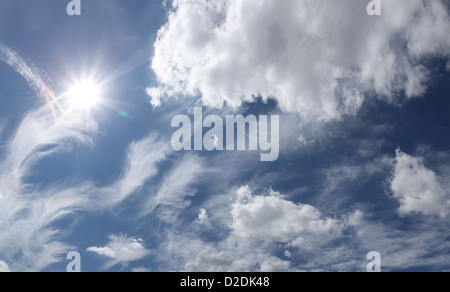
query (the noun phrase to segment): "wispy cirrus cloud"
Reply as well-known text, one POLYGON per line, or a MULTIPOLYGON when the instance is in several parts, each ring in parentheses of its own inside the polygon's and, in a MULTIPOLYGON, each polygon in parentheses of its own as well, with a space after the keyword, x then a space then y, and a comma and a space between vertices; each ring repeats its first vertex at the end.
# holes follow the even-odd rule
POLYGON ((43 107, 28 113, 24 118, 17 129, 7 141, 4 156, 0 165, 0 202, 0 227, 3 231, 0 235, 0 251, 5 258, 24 269, 39 270, 58 260, 58 256, 68 250, 71 246, 57 241, 61 234, 53 227, 54 223, 86 205, 87 201, 86 192, 87 186, 80 186, 76 187, 57 185, 44 186, 38 189, 28 184, 28 176, 34 173, 33 167, 43 159, 52 155, 70 150, 72 143, 81 143, 89 145, 93 141, 88 137, 96 131, 95 127, 87 130, 82 121, 67 113, 60 117, 60 122, 55 123, 47 108, 43 107), (16 242, 12 246, 11 242, 16 242))
MULTIPOLYGON (((128 148, 122 175, 108 187, 96 187, 92 181, 77 182, 75 188, 70 180, 37 186, 29 182, 29 177, 35 174, 35 167, 45 159, 72 150, 74 144, 82 144, 90 147, 94 146, 93 138, 98 131, 98 126, 93 122, 87 128, 83 116, 76 111, 59 112, 56 121, 51 107, 44 106, 30 110, 21 120, 16 129, 5 141, 0 166, 0 243, 0 256, 12 264, 12 269, 20 271, 39 271, 60 260, 62 255, 75 248, 62 240, 71 230, 58 230, 57 224, 60 220, 73 218, 76 213, 99 208, 111 208, 124 200, 144 185, 147 179, 157 174, 157 163, 165 159, 168 154, 168 144, 158 140, 157 136, 152 134, 140 141, 132 142, 128 148)), ((31 88, 42 98, 48 99, 53 96, 52 90, 34 67, 5 45, 0 44, 0 59, 15 69, 18 74, 25 78, 31 88)), ((118 243, 123 237, 113 237, 118 243)), ((120 253, 118 259, 122 259, 120 253)))
POLYGON ((39 71, 34 65, 33 63, 23 58, 17 53, 1 42, 0 43, 0 61, 4 61, 10 66, 27 81, 28 85, 34 90, 39 98, 48 105, 51 110, 54 117, 56 118, 56 108, 62 110, 55 96, 52 86, 51 81, 44 72, 39 71))
MULTIPOLYGON (((12 264, 13 269, 38 271, 57 261, 60 254, 67 252, 70 246, 59 241, 61 234, 52 224, 72 213, 86 204, 87 200, 84 194, 85 186, 76 187, 56 185, 43 187, 39 189, 28 184, 28 176, 33 175, 33 168, 37 163, 50 156, 63 152, 69 151, 74 143, 89 145, 93 144, 91 137, 97 130, 96 124, 86 129, 84 121, 75 112, 60 112, 58 123, 54 119, 56 113, 53 107, 42 106, 27 113, 22 119, 17 128, 6 140, 4 151, 0 165, 0 227, 2 231, 0 235, 0 254, 12 264)), ((51 88, 35 68, 4 44, 0 44, 0 59, 9 65, 28 82, 29 86, 48 104, 54 96, 51 88)))
POLYGON ((150 134, 143 139, 138 141, 134 141, 128 146, 126 158, 121 177, 109 187, 105 188, 105 196, 103 199, 110 204, 114 205, 121 202, 144 186, 146 182, 156 175, 158 172, 158 164, 167 159, 171 151, 170 145, 167 141, 161 140, 157 134, 150 134))
POLYGON ((163 179, 155 192, 150 194, 143 210, 143 215, 151 214, 157 207, 161 208, 159 211, 159 216, 165 217, 165 220, 174 219, 176 212, 185 208, 191 203, 184 198, 194 196, 197 192, 193 185, 200 180, 203 173, 207 171, 206 167, 204 166, 203 161, 199 156, 188 154, 175 163, 173 167, 167 172, 165 174, 163 179))
MULTIPOLYGON (((34 167, 47 157, 55 156, 62 152, 70 151, 74 142, 93 146, 92 137, 96 132, 95 126, 87 129, 83 121, 65 112, 57 123, 47 114, 48 110, 44 107, 31 112, 24 118, 18 129, 7 142, 6 154, 0 168, 0 227, 3 231, 0 235, 0 254, 20 270, 39 271, 60 260, 60 256, 75 248, 61 240, 71 231, 62 231, 53 226, 60 220, 74 218, 86 211, 100 210, 116 207, 130 196, 139 191, 158 171, 158 163, 166 159, 169 151, 168 142, 160 141, 154 133, 139 141, 132 142, 128 149, 121 176, 107 187, 98 187, 92 181, 81 181, 74 187, 71 181, 56 182, 38 189, 27 183, 28 176, 34 174, 34 167)), ((124 239, 120 236, 112 238, 113 242, 120 242, 124 239)), ((116 259, 122 263, 122 253, 116 259)))

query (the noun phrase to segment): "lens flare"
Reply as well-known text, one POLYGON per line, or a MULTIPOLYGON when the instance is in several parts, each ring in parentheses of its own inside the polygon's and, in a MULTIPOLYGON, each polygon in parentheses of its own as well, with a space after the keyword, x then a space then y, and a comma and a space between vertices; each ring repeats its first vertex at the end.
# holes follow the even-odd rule
POLYGON ((72 106, 79 109, 89 109, 97 104, 100 95, 98 87, 92 82, 88 81, 83 81, 75 84, 69 92, 68 97, 72 106))

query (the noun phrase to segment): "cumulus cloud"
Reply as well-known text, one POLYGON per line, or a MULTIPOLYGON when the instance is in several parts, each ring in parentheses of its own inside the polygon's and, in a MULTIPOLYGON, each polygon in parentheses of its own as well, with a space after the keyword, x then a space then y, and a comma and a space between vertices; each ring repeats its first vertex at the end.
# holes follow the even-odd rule
POLYGON ((409 98, 421 95, 425 92, 430 75, 423 60, 429 57, 440 57, 447 58, 450 54, 450 40, 447 33, 450 29, 450 19, 445 1, 400 0, 383 2, 383 17, 369 17, 366 13, 366 2, 357 0, 329 1, 325 0, 309 1, 287 0, 227 0, 205 1, 196 0, 184 1, 174 0, 166 24, 159 30, 152 66, 160 85, 148 89, 152 104, 157 106, 168 97, 201 95, 203 104, 220 108, 225 102, 232 106, 238 106, 245 101, 254 101, 256 97, 275 98, 282 110, 326 120, 338 118, 344 114, 354 115, 361 106, 367 93, 373 92, 389 101, 402 92, 409 98))
POLYGON ((261 262, 260 268, 262 272, 282 272, 289 271, 291 267, 291 263, 288 261, 275 257, 270 257, 261 262))
MULTIPOLYGON (((262 195, 255 195, 248 185, 234 189, 225 195, 219 196, 212 196, 204 205, 208 210, 208 226, 200 225, 196 221, 183 224, 179 231, 171 230, 168 234, 168 238, 160 248, 158 254, 174 270, 227 272, 234 271, 290 271, 299 269, 294 262, 298 253, 319 249, 326 249, 328 244, 334 240, 342 237, 342 230, 347 227, 347 215, 336 219, 326 218, 313 206, 292 202, 280 193, 273 190, 264 191, 262 195), (206 240, 202 235, 206 230, 215 232, 213 238, 206 240), (285 254, 290 256, 276 256, 285 254)), ((201 217, 207 212, 200 212, 201 217)))
POLYGON ((0 272, 10 272, 8 265, 3 261, 0 260, 0 272))
POLYGON ((109 242, 106 246, 100 247, 91 247, 87 248, 87 252, 92 252, 110 258, 110 260, 107 266, 110 267, 117 264, 126 264, 126 263, 142 259, 149 255, 150 251, 145 248, 142 238, 129 237, 122 235, 110 235, 108 238, 109 242))
POLYGON ((328 218, 323 219, 319 210, 310 205, 302 204, 295 204, 294 202, 283 199, 278 193, 271 191, 269 196, 254 196, 248 186, 243 186, 237 192, 238 197, 232 208, 231 213, 233 217, 233 223, 231 226, 236 234, 243 237, 254 237, 262 239, 288 242, 295 239, 301 234, 305 232, 312 233, 325 233, 340 229, 338 221, 334 219, 328 218))
MULTIPOLYGON (((384 258, 382 267, 383 271, 406 269, 426 266, 436 270, 448 268, 448 257, 446 251, 449 245, 444 234, 448 234, 448 227, 429 217, 425 217, 423 222, 401 230, 389 220, 380 220, 367 204, 363 206, 356 204, 360 208, 345 212, 339 209, 339 216, 329 218, 322 215, 316 207, 294 202, 287 196, 272 190, 264 191, 253 191, 246 185, 217 196, 212 196, 198 208, 208 210, 209 225, 200 225, 187 216, 177 228, 169 228, 156 253, 157 259, 164 262, 167 270, 184 271, 214 271, 218 272, 247 271, 365 271, 367 265, 366 256, 369 251, 375 250, 380 252, 384 258), (332 222, 328 228, 326 222, 332 222), (214 236, 208 236, 213 232, 214 236)), ((321 203, 322 213, 331 211, 321 203)), ((345 201, 339 205, 349 207, 349 202, 345 201)), ((336 190, 337 195, 344 195, 340 190, 336 190)))
POLYGON ((258 264, 261 260, 260 258, 263 253, 262 247, 255 246, 252 248, 244 242, 235 241, 235 238, 229 238, 222 242, 216 244, 212 243, 207 243, 199 240, 187 238, 182 236, 177 240, 182 240, 184 248, 180 245, 181 241, 171 242, 167 254, 177 254, 180 260, 174 264, 177 266, 181 264, 181 268, 189 272, 203 272, 207 271, 214 272, 240 272, 245 271, 258 270, 258 264))
POLYGON ((200 209, 198 213, 198 217, 196 221, 197 223, 202 224, 208 224, 209 222, 208 213, 207 215, 207 210, 202 208, 203 209, 200 209))
POLYGON ((442 179, 436 172, 427 168, 424 164, 424 159, 411 156, 402 152, 397 149, 396 156, 396 160, 394 168, 394 174, 391 183, 391 189, 393 193, 393 197, 399 201, 400 205, 398 212, 401 215, 407 215, 416 212, 425 215, 439 216, 443 218, 447 216, 449 212, 450 202, 450 198, 448 193, 441 183, 442 179))
POLYGON ((173 269, 192 272, 232 272, 253 271, 270 272, 274 271, 281 272, 289 271, 291 268, 291 262, 273 256, 273 247, 261 242, 247 241, 232 235, 224 240, 219 242, 207 242, 194 238, 190 235, 185 234, 174 236, 161 252, 161 256, 165 258, 169 264, 172 259, 176 259, 174 263, 173 269))

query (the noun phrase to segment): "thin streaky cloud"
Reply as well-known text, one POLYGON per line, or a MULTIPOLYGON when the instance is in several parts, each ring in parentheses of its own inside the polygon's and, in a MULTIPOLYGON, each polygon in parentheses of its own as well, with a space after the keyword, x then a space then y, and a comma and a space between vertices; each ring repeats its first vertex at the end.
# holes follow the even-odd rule
POLYGON ((51 85, 51 81, 46 75, 46 79, 42 76, 31 62, 27 61, 14 51, 4 44, 0 42, 0 60, 6 62, 10 66, 27 81, 28 85, 33 89, 41 100, 48 105, 55 119, 56 119, 58 114, 57 109, 60 113, 63 111, 56 97, 51 85))

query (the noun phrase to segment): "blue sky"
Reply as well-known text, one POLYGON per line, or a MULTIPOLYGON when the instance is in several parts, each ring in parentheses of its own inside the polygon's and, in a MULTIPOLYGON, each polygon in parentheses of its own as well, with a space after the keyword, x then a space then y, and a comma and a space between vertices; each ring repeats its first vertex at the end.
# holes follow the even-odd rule
POLYGON ((326 1, 268 0, 161 1, 82 0, 82 16, 67 16, 65 0, 27 1, 0 0, 0 271, 66 271, 69 251, 79 251, 83 271, 366 271, 368 252, 380 252, 384 271, 449 271, 450 243, 448 239, 450 208, 450 126, 448 93, 450 89, 450 14, 447 1, 398 0, 382 1, 382 16, 367 16, 365 0, 326 1), (261 162, 259 151, 174 151, 171 146, 171 118, 182 113, 192 118, 193 107, 203 107, 204 115, 280 115, 280 157, 274 162, 261 162), (75 107, 71 92, 82 81, 94 84, 100 100, 92 107, 75 107))

